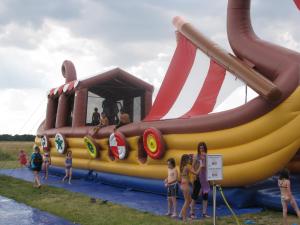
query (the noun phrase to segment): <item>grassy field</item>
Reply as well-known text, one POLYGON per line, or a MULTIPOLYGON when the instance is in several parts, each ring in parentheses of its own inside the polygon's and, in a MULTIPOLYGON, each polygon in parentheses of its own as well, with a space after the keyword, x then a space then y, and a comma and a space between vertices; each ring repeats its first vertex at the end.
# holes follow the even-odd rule
MULTIPOLYGON (((154 214, 140 212, 136 210, 110 203, 106 203, 97 198, 97 203, 91 203, 89 197, 82 194, 74 193, 59 188, 48 186, 44 186, 40 189, 33 189, 32 183, 6 176, 0 175, 0 195, 7 197, 53 214, 67 219, 73 222, 85 225, 90 225, 107 224, 112 225, 116 224, 133 225, 162 224, 166 225, 171 224, 184 224, 180 221, 177 221, 166 217, 153 215, 154 214)), ((22 148, 31 154, 33 142, 0 142, 0 153, 1 157, 0 164, 0 168, 13 168, 18 167, 17 156, 20 148, 22 148)), ((248 220, 254 221, 256 225, 280 225, 282 220, 280 212, 267 211, 257 214, 247 214, 239 217, 241 224, 248 220)), ((234 220, 230 217, 222 217, 217 220, 217 225, 224 225, 235 224, 234 220)), ((189 224, 200 224, 207 225, 212 224, 211 220, 187 222, 189 224)), ((298 224, 298 219, 294 216, 289 215, 289 224, 298 224)))
POLYGON ((32 152, 33 144, 35 143, 31 142, 17 142, 5 141, 1 141, 0 144, 0 169, 3 168, 16 168, 20 166, 18 162, 18 154, 21 149, 22 149, 26 152, 29 157, 32 152))

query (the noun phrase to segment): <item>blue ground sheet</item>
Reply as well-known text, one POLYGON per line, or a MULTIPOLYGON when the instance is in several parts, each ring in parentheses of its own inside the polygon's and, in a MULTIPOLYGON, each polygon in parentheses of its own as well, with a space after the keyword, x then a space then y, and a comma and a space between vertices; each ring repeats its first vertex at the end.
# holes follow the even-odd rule
POLYGON ((73 225, 75 224, 55 216, 46 212, 41 211, 37 209, 32 208, 24 204, 16 202, 16 201, 0 196, 0 224, 3 225, 44 225, 73 225))
MULTIPOLYGON (((89 176, 82 177, 80 174, 85 173, 86 176, 87 171, 74 170, 74 178, 71 185, 67 183, 62 183, 61 181, 63 173, 60 175, 52 169, 52 172, 47 181, 43 181, 43 185, 48 185, 66 189, 67 190, 74 192, 82 193, 91 197, 115 203, 139 210, 139 211, 151 213, 158 215, 165 215, 167 207, 166 195, 151 193, 135 189, 133 184, 133 189, 127 184, 123 183, 123 187, 120 187, 120 182, 121 176, 114 177, 117 183, 106 184, 101 181, 101 174, 94 174, 93 177, 89 176)), ((4 169, 0 170, 0 174, 2 174, 28 181, 33 181, 33 172, 26 168, 22 169, 4 169)), ((262 211, 262 207, 255 207, 233 207, 236 214, 256 213, 262 211)), ((217 208, 217 216, 223 216, 230 215, 230 212, 225 205, 218 201, 217 208)), ((224 193, 230 193, 233 198, 238 198, 239 191, 231 190, 224 193)), ((197 204, 196 209, 198 219, 200 216, 201 204, 197 204)), ((180 197, 178 200, 178 211, 183 206, 183 201, 180 197)), ((208 214, 212 215, 212 206, 210 205, 208 210, 208 214)), ((109 174, 103 174, 104 178, 109 174)), ((158 185, 162 185, 160 180, 158 185)), ((251 198, 252 194, 246 198, 251 198)), ((58 170, 64 171, 59 168, 58 170)), ((140 181, 140 178, 136 179, 140 181)), ((151 189, 150 185, 148 189, 151 189)))

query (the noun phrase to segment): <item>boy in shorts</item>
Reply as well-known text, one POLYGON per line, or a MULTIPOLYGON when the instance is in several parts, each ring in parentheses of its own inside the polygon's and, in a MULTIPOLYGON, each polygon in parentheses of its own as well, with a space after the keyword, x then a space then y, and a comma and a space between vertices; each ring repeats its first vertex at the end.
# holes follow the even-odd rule
POLYGON ((176 200, 178 189, 178 174, 174 158, 171 158, 167 160, 168 166, 168 176, 165 180, 165 186, 167 187, 168 207, 168 211, 166 214, 167 216, 171 216, 172 218, 176 218, 177 216, 177 205, 176 200), (172 209, 173 207, 173 213, 171 213, 172 209))

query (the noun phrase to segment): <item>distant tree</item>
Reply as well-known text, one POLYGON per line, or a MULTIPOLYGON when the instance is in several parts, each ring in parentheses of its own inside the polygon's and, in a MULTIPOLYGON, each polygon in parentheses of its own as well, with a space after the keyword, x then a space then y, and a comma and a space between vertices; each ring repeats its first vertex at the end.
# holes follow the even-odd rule
POLYGON ((34 141, 35 139, 35 135, 26 134, 22 135, 15 135, 3 134, 1 135, 0 136, 0 141, 34 141))

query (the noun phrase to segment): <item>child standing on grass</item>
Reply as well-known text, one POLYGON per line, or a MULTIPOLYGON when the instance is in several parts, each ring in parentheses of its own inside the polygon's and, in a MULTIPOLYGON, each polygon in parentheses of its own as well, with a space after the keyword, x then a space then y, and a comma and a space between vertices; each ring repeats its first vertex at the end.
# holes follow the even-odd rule
POLYGON ((72 174, 72 152, 70 151, 68 151, 66 156, 65 163, 65 173, 66 173, 64 178, 63 178, 62 182, 64 182, 66 178, 70 178, 69 179, 68 183, 71 184, 72 174))
POLYGON ((33 169, 34 175, 34 187, 40 188, 41 186, 39 175, 39 173, 41 170, 42 165, 43 163, 43 159, 41 153, 40 155, 40 150, 38 146, 35 146, 34 148, 34 152, 31 156, 30 164, 32 171, 33 169))
POLYGON ((281 195, 281 199, 283 214, 283 224, 285 225, 289 224, 287 222, 287 216, 288 204, 290 203, 293 208, 295 211, 299 219, 300 217, 300 212, 297 203, 294 198, 291 191, 291 185, 290 181, 289 172, 287 169, 283 169, 279 174, 278 185, 280 189, 281 195))
POLYGON ((204 142, 200 142, 198 145, 198 152, 200 152, 200 169, 199 178, 201 186, 202 204, 202 217, 204 218, 208 218, 211 217, 207 215, 208 199, 208 195, 210 191, 210 185, 208 181, 207 182, 206 165, 207 147, 206 143, 204 142))
POLYGON ((165 180, 165 186, 167 187, 168 209, 167 216, 171 216, 172 218, 176 218, 177 216, 177 205, 176 200, 178 188, 178 182, 177 184, 178 174, 174 158, 171 158, 167 160, 168 166, 168 176, 165 180), (173 213, 171 213, 172 209, 173 207, 173 213))
POLYGON ((49 166, 51 165, 51 161, 50 152, 48 149, 44 149, 43 159, 44 163, 44 168, 45 174, 44 179, 47 180, 48 178, 48 174, 49 166))
POLYGON ((19 164, 20 162, 21 167, 26 167, 28 161, 27 160, 27 156, 24 150, 20 150, 18 158, 19 160, 19 164))
POLYGON ((181 216, 183 221, 187 221, 187 210, 189 207, 191 202, 190 187, 190 175, 191 173, 195 175, 199 174, 201 168, 200 166, 196 172, 191 166, 191 157, 188 155, 186 154, 182 156, 181 161, 180 168, 181 176, 180 185, 184 198, 184 204, 180 213, 181 216))

